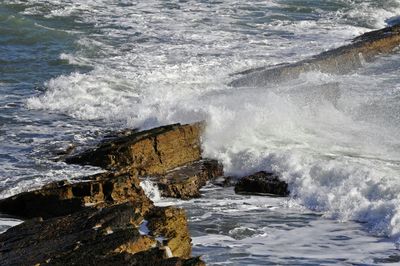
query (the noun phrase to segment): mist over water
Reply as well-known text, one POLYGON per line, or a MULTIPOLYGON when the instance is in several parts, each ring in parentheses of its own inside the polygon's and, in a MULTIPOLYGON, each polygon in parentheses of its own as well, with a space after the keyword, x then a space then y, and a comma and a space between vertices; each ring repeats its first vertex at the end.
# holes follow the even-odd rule
MULTIPOLYGON (((289 184, 292 196, 287 200, 243 198, 223 189, 221 199, 207 189, 205 199, 183 203, 193 220, 195 249, 198 255, 211 252, 206 261, 216 262, 218 257, 205 247, 216 243, 229 250, 237 245, 240 254, 245 246, 252 245, 236 263, 252 263, 248 256, 260 256, 263 245, 279 236, 288 235, 281 243, 287 245, 297 232, 308 234, 306 227, 314 228, 316 232, 355 229, 346 231, 346 236, 355 239, 344 247, 361 246, 373 255, 364 257, 360 254, 346 259, 357 262, 374 262, 375 254, 382 254, 394 248, 393 244, 400 236, 400 88, 399 53, 384 57, 356 72, 341 76, 316 72, 303 73, 299 78, 263 87, 234 88, 226 85, 236 77, 231 73, 262 66, 297 61, 347 43, 353 38, 365 32, 383 27, 400 13, 400 1, 245 1, 108 1, 104 0, 30 1, 6 0, 0 4, 0 62, 5 62, 0 69, 0 164, 0 198, 37 187, 51 180, 69 178, 98 171, 94 168, 67 165, 50 160, 55 153, 75 143, 82 147, 95 143, 99 136, 108 131, 128 127, 147 128, 177 122, 184 123, 206 120, 207 126, 203 141, 204 156, 219 159, 224 165, 227 174, 238 176, 260 170, 277 171, 289 184), (263 220, 271 214, 269 206, 273 206, 276 222, 287 226, 291 233, 276 230, 263 220), (232 218, 235 224, 212 230, 207 225, 216 214, 223 223, 232 218), (370 246, 377 235, 389 240, 390 244, 370 246), (285 218, 292 215, 301 221, 298 229, 285 218), (251 225, 244 226, 243 216, 257 217, 251 225), (233 218, 229 216, 230 210, 239 213, 233 218), (194 206, 200 209, 198 213, 190 208, 194 206), (242 209, 243 202, 249 203, 242 209)), ((309 239, 312 249, 319 249, 324 237, 309 239)), ((269 254, 283 257, 273 263, 284 263, 284 257, 278 250, 267 248, 269 254)), ((312 256, 311 262, 327 259, 327 264, 336 262, 333 258, 316 258, 312 256)), ((291 251, 304 247, 307 243, 289 247, 291 251)), ((229 264, 229 255, 221 263, 229 264)))

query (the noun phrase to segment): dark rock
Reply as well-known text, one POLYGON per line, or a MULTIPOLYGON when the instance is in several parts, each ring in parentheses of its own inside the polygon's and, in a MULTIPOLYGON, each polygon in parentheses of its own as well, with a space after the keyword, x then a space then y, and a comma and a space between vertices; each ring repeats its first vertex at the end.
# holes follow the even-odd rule
POLYGON ((290 79, 297 78, 301 73, 309 71, 317 71, 340 74, 346 74, 362 66, 364 61, 368 62, 374 60, 379 54, 387 54, 391 52, 400 45, 400 25, 394 25, 394 26, 366 33, 354 39, 351 44, 334 49, 320 54, 306 60, 291 64, 283 64, 270 67, 263 67, 244 71, 236 74, 243 76, 231 82, 231 85, 236 87, 247 86, 264 86, 273 83, 284 81, 290 79))
POLYGON ((213 180, 215 178, 223 175, 223 167, 217 160, 204 159, 206 160, 200 160, 172 170, 168 172, 163 176, 152 178, 157 184, 162 196, 165 197, 169 197, 185 199, 200 197, 200 188, 206 185, 207 181, 213 180))
POLYGON ((198 257, 191 258, 187 259, 183 259, 178 257, 166 258, 164 249, 159 248, 154 248, 149 250, 140 252, 133 255, 129 254, 125 252, 106 257, 98 262, 94 262, 84 265, 91 265, 95 266, 102 265, 117 266, 115 265, 136 266, 198 266, 205 266, 206 264, 198 257))
POLYGON ((70 144, 62 150, 60 150, 56 152, 56 156, 52 159, 55 161, 60 161, 64 160, 70 155, 71 155, 76 148, 76 145, 74 144, 70 144))
POLYGON ((130 201, 138 204, 142 213, 147 212, 152 206, 152 202, 146 196, 140 185, 140 181, 135 175, 127 174, 102 173, 88 177, 84 182, 74 183, 70 183, 66 181, 55 182, 34 191, 22 193, 0 201, 0 212, 13 215, 24 218, 40 217, 47 218, 66 215, 79 211, 83 208, 92 206, 99 207, 130 201))
POLYGON ((214 185, 222 187, 227 187, 234 186, 236 183, 236 181, 234 177, 230 176, 221 176, 216 178, 211 181, 214 185))
POLYGON ((152 230, 149 235, 141 234, 138 227, 144 220, 139 207, 130 202, 103 208, 99 210, 91 208, 85 209, 70 215, 44 220, 37 219, 28 221, 12 228, 0 235, 0 265, 204 265, 199 258, 188 259, 191 247, 185 214, 182 210, 174 208, 156 208, 149 216, 149 223, 152 230), (166 243, 170 246, 174 256, 183 258, 169 258, 166 247, 161 247, 153 235, 161 235, 167 239, 166 243))
POLYGON ((82 164, 88 164, 101 167, 108 170, 129 171, 137 171, 139 175, 147 175, 164 174, 169 170, 197 160, 201 159, 200 135, 203 127, 202 122, 189 125, 182 125, 178 124, 165 126, 139 132, 133 131, 128 134, 118 136, 102 143, 96 148, 65 159, 67 163, 82 164))
POLYGON ((279 196, 286 196, 289 194, 288 187, 287 183, 283 181, 279 180, 278 176, 272 173, 268 173, 263 171, 256 173, 252 175, 241 178, 235 186, 235 192, 239 194, 269 194, 279 196))

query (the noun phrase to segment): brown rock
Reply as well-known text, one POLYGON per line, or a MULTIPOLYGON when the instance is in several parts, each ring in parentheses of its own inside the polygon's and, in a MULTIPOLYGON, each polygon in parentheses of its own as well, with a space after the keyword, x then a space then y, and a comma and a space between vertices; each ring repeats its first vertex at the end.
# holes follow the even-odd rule
MULTIPOLYGON (((37 219, 25 222, 17 226, 12 228, 0 235, 0 265, 33 265, 53 260, 57 258, 70 258, 76 262, 81 262, 83 266, 87 260, 95 260, 121 249, 128 247, 132 249, 138 241, 143 243, 143 238, 133 224, 139 224, 143 218, 140 214, 135 212, 137 208, 131 203, 124 204, 110 207, 99 210, 89 208, 75 213, 71 215, 41 221, 37 219)), ((152 243, 148 241, 148 246, 141 248, 145 250, 151 247, 152 243)), ((74 265, 68 263, 64 265, 74 265)))
POLYGON ((287 183, 283 181, 279 180, 279 178, 276 174, 270 173, 264 172, 266 171, 261 171, 249 176, 244 177, 239 180, 235 186, 235 192, 239 194, 266 194, 280 196, 286 196, 289 194, 288 187, 287 183))
POLYGON ((182 125, 178 124, 165 126, 139 132, 133 131, 129 134, 120 136, 102 143, 96 148, 66 159, 66 163, 87 164, 98 166, 106 169, 122 171, 135 170, 141 175, 146 175, 163 174, 169 170, 200 159, 201 158, 200 135, 202 130, 203 124, 199 123, 188 125, 182 125))
POLYGON ((211 178, 222 174, 222 166, 215 161, 209 160, 201 160, 200 133, 203 124, 198 123, 191 125, 172 125, 141 132, 134 130, 126 130, 114 136, 107 136, 107 140, 94 149, 68 159, 72 163, 91 164, 110 169, 118 169, 118 172, 109 172, 95 175, 73 182, 63 181, 51 183, 38 190, 23 193, 0 201, 0 212, 27 218, 38 217, 10 229, 0 236, 0 265, 160 265, 206 265, 198 258, 191 258, 191 242, 185 212, 181 209, 170 207, 155 207, 140 186, 139 175, 163 175, 164 184, 178 197, 188 197, 199 194, 198 190, 211 178), (140 230, 146 223, 149 230, 140 230), (161 244, 158 239, 163 239, 161 244))
POLYGON ((199 191, 202 186, 206 185, 207 181, 223 175, 223 166, 215 160, 206 159, 198 161, 189 164, 172 170, 162 177, 153 178, 157 183, 162 196, 165 197, 169 197, 185 199, 200 197, 200 193, 199 191))
POLYGON ((184 210, 178 208, 172 207, 161 208, 156 206, 149 214, 146 218, 148 221, 148 226, 153 236, 160 236, 166 239, 165 243, 171 250, 173 256, 178 257, 185 258, 189 258, 191 254, 191 238, 190 238, 187 220, 184 210))
POLYGON ((144 220, 136 205, 130 202, 104 208, 100 210, 88 208, 63 217, 52 218, 45 220, 36 219, 25 222, 0 235, 0 265, 144 265, 205 265, 199 258, 190 258, 190 238, 186 238, 187 231, 187 225, 183 211, 175 208, 159 208, 151 213, 149 222, 155 231, 150 233, 156 235, 163 234, 170 237, 168 243, 176 256, 182 255, 186 258, 168 258, 164 247, 157 247, 157 242, 153 236, 147 235, 142 235, 138 229, 138 225, 144 220), (179 243, 179 247, 173 246, 179 243))
POLYGON ((22 193, 12 197, 0 200, 0 212, 9 214, 25 218, 39 217, 47 218, 66 215, 79 211, 86 207, 95 206, 100 207, 129 201, 136 203, 138 207, 143 214, 147 212, 152 205, 152 202, 145 195, 139 184, 139 180, 134 174, 124 174, 104 173, 88 177, 85 182, 75 183, 70 183, 66 181, 54 182, 38 190, 22 193))
POLYGON ((394 26, 366 33, 354 39, 351 44, 334 49, 320 54, 306 60, 291 64, 283 64, 275 66, 252 69, 238 73, 243 76, 231 82, 231 85, 236 87, 245 86, 262 86, 271 83, 280 82, 289 79, 297 78, 301 73, 309 71, 317 71, 340 74, 345 74, 362 66, 364 61, 373 61, 379 54, 387 54, 391 52, 400 45, 400 24, 394 26))

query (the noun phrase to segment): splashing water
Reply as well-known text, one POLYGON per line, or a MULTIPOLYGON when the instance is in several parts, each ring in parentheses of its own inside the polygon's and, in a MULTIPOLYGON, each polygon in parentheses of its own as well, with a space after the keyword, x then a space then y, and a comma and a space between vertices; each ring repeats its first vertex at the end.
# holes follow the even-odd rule
POLYGON ((159 190, 157 184, 150 180, 141 180, 140 185, 144 191, 146 196, 152 200, 153 202, 157 202, 160 201, 161 197, 160 191, 159 190))
MULTIPOLYGON (((190 211, 196 254, 210 253, 208 261, 218 261, 218 255, 210 251, 215 245, 248 254, 235 262, 241 265, 251 263, 251 257, 261 256, 262 250, 272 238, 300 254, 307 244, 296 236, 308 233, 308 213, 318 213, 309 226, 322 234, 310 240, 311 248, 321 252, 325 240, 331 249, 335 244, 326 239, 344 237, 333 231, 354 226, 343 234, 353 239, 346 248, 337 250, 337 254, 350 247, 362 246, 374 254, 390 250, 387 245, 368 248, 378 234, 396 241, 400 232, 400 102, 399 53, 385 57, 352 74, 340 76, 315 72, 304 73, 297 79, 280 84, 251 88, 233 88, 226 85, 234 78, 230 74, 250 68, 297 61, 347 43, 354 37, 393 22, 400 12, 400 1, 351 1, 347 0, 317 1, 148 1, 144 2, 92 0, 45 1, 35 0, 5 0, 0 5, 0 33, 0 48, 6 56, 0 58, 5 67, 0 68, 0 141, 0 196, 4 197, 39 186, 52 180, 69 178, 98 171, 94 168, 73 166, 52 162, 54 151, 62 150, 72 141, 82 148, 93 143, 106 131, 128 127, 146 128, 176 122, 184 123, 205 120, 208 124, 203 140, 204 156, 220 159, 228 174, 242 175, 260 170, 277 171, 290 184, 291 198, 279 217, 278 222, 294 232, 280 231, 260 218, 247 225, 240 216, 264 215, 251 209, 259 202, 267 201, 261 210, 270 210, 266 205, 281 209, 283 205, 270 199, 240 198, 223 189, 221 197, 241 202, 232 204, 211 192, 204 192, 211 198, 181 203, 190 211), (227 227, 217 228, 206 226, 211 217, 227 227), (369 237, 363 234, 351 221, 363 222, 362 229, 370 232, 369 237), (305 222, 295 225, 285 218, 285 214, 305 222), (297 215, 297 206, 306 207, 304 215, 297 215), (323 235, 325 222, 333 235, 323 235), (301 242, 299 246, 288 244, 294 239, 301 242), (322 222, 319 214, 332 220, 322 222), (227 223, 229 219, 235 224, 234 228, 227 223), (213 206, 219 199, 222 206, 213 206), (233 218, 230 212, 238 212, 233 218)), ((141 184, 149 197, 158 202, 163 201, 152 183, 145 180, 141 184)), ((284 254, 271 247, 270 253, 284 258, 271 263, 285 263, 284 254)), ((360 256, 344 256, 348 262, 365 262, 360 256)), ((221 256, 221 263, 236 263, 230 258, 221 256)), ((325 258, 314 258, 310 262, 323 263, 325 258)), ((303 263, 298 257, 293 263, 303 263)))

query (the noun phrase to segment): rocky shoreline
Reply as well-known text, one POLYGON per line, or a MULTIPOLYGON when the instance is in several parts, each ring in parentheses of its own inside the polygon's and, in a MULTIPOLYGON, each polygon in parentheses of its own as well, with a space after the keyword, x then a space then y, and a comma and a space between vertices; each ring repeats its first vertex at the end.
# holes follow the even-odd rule
MULTIPOLYGON (((140 184, 142 179, 151 180, 158 188, 162 196, 177 198, 185 200, 201 196, 200 189, 209 182, 222 186, 235 186, 235 193, 245 194, 287 196, 289 192, 288 185, 275 173, 259 172, 243 178, 236 182, 237 178, 224 176, 223 166, 218 161, 202 157, 201 144, 201 135, 204 129, 204 122, 184 125, 174 124, 143 131, 128 130, 108 136, 95 147, 80 153, 69 155, 72 149, 61 155, 67 163, 102 167, 105 172, 83 178, 50 183, 37 190, 26 192, 0 200, 0 213, 14 216, 24 220, 22 224, 12 227, 0 236, 0 265, 7 265, 199 265, 206 265, 199 257, 193 257, 187 218, 184 210, 176 207, 157 207, 146 194, 140 184)), ((243 73, 245 77, 237 80, 233 85, 251 85, 259 79, 261 83, 269 81, 269 76, 283 78, 318 67, 322 70, 329 70, 345 63, 345 70, 359 66, 361 58, 371 60, 378 54, 391 52, 400 42, 398 25, 357 37, 352 44, 295 64, 274 69, 259 69, 243 73)))
MULTIPOLYGON (((181 209, 170 207, 156 207, 140 186, 140 175, 162 175, 167 177, 167 172, 181 166, 201 160, 200 141, 201 124, 192 125, 175 125, 162 127, 147 131, 133 133, 104 142, 94 149, 67 158, 66 161, 72 163, 92 163, 109 171, 71 182, 65 181, 51 183, 38 190, 22 193, 0 201, 0 212, 28 220, 0 235, 0 265, 93 265, 97 264, 106 265, 205 265, 199 258, 191 258, 191 242, 185 212, 181 209)), ((170 182, 164 186, 166 191, 174 191, 174 185, 182 189, 189 194, 180 193, 181 197, 188 198, 193 189, 199 189, 199 185, 189 177, 186 185, 183 179, 176 183, 170 182)), ((201 185, 209 175, 206 168, 210 164, 200 162, 197 171, 205 171, 206 175, 202 175, 201 185)))
POLYGON ((0 201, 0 212, 26 220, 0 235, 0 265, 109 265, 113 264, 134 265, 205 265, 200 258, 191 256, 191 242, 185 210, 173 207, 158 207, 148 198, 140 185, 141 179, 152 180, 158 187, 162 196, 186 199, 200 197, 200 189, 210 181, 225 180, 223 168, 218 161, 201 157, 201 133, 204 128, 202 122, 188 125, 170 125, 139 132, 134 130, 108 138, 94 148, 78 154, 71 155, 64 160, 69 163, 88 164, 102 167, 106 172, 70 181, 60 181, 51 183, 37 190, 22 193, 0 201))

